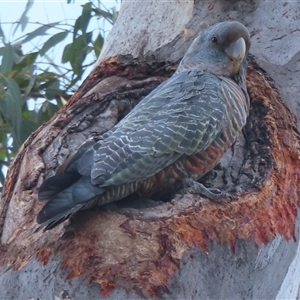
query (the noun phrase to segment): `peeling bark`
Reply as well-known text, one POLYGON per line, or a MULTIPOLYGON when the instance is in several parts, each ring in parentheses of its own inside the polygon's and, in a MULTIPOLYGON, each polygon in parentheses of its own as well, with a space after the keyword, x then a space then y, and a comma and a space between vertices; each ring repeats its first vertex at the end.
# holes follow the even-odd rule
MULTIPOLYGON (((80 299, 78 289, 81 278, 94 286, 85 288, 82 295, 96 298, 101 285, 101 295, 114 299, 134 298, 139 295, 164 299, 201 298, 275 298, 296 251, 298 233, 297 218, 299 203, 300 138, 297 128, 297 117, 287 108, 296 105, 283 87, 285 78, 283 68, 292 68, 288 63, 285 67, 276 67, 277 57, 270 57, 262 62, 260 40, 256 36, 266 34, 262 28, 255 29, 254 18, 267 5, 259 1, 218 1, 174 2, 163 24, 173 24, 174 28, 163 27, 163 31, 147 26, 146 16, 157 19, 166 8, 164 2, 160 10, 151 10, 151 4, 146 4, 145 15, 126 23, 135 5, 140 3, 125 2, 118 22, 107 43, 94 70, 66 105, 46 124, 29 137, 16 157, 8 173, 0 206, 1 257, 0 266, 9 266, 9 272, 4 267, 0 273, 0 285, 4 294, 16 297, 20 295, 49 298, 52 290, 37 289, 39 294, 27 294, 31 291, 20 284, 11 293, 4 287, 9 280, 21 280, 23 272, 34 272, 40 274, 40 279, 27 278, 32 285, 48 278, 49 272, 57 275, 59 279, 54 289, 57 296, 62 289, 72 290, 71 297, 80 299), (37 201, 37 189, 45 178, 51 176, 72 152, 89 136, 103 133, 114 125, 123 117, 146 95, 160 83, 172 75, 180 59, 200 26, 201 21, 211 19, 218 21, 228 19, 238 19, 251 29, 253 40, 252 47, 255 57, 251 57, 247 75, 247 87, 251 100, 251 109, 247 124, 235 145, 227 152, 219 165, 202 179, 203 183, 231 191, 234 201, 216 204, 198 196, 187 194, 172 195, 168 202, 149 208, 135 208, 128 202, 93 210, 81 212, 72 219, 69 225, 64 224, 48 232, 32 234, 36 227, 35 218, 43 204, 37 201), (131 43, 126 44, 121 30, 129 32, 131 43), (145 18, 142 28, 136 27, 139 18, 145 18), (272 80, 268 74, 274 75, 276 70, 281 70, 272 80), (183 7, 185 18, 179 18, 183 7), (136 41, 142 41, 130 52, 136 41), (272 275, 273 283, 266 281, 272 275), (272 274, 280 268, 282 272, 272 274), (71 289, 71 282, 77 287, 71 289), (150 28, 145 34, 145 28, 150 28)), ((274 3, 273 17, 277 18, 286 11, 284 16, 293 14, 293 4, 274 3)), ((265 43, 272 45, 280 39, 274 35, 265 43)), ((277 24, 277 30, 281 40, 286 38, 277 24)), ((286 56, 292 57, 293 47, 286 56)), ((288 27, 292 34, 299 34, 288 27)), ((55 279, 50 279, 52 286, 55 279)))

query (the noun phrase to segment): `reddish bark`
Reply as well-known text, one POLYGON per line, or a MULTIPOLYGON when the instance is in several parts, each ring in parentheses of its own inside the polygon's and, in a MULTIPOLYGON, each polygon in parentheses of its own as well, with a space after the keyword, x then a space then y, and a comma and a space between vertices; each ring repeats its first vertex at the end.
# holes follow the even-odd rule
MULTIPOLYGON (((204 251, 209 252, 209 241, 218 240, 229 245, 233 253, 238 240, 254 241, 257 246, 268 243, 278 233, 288 240, 295 239, 295 222, 299 200, 297 189, 299 185, 300 153, 296 119, 282 101, 273 85, 260 68, 253 61, 248 69, 248 89, 251 99, 251 113, 245 130, 246 142, 241 137, 234 147, 235 151, 231 162, 232 170, 238 169, 235 180, 237 192, 235 201, 222 204, 214 204, 198 196, 188 194, 183 196, 177 195, 174 200, 157 207, 140 210, 133 209, 124 212, 92 211, 80 212, 65 229, 60 226, 48 232, 33 234, 36 225, 35 216, 44 203, 38 203, 36 197, 37 188, 41 184, 44 170, 50 175, 72 150, 77 148, 84 136, 93 132, 97 127, 98 133, 103 132, 113 125, 128 112, 130 108, 164 79, 171 75, 169 65, 152 66, 148 71, 145 66, 137 67, 135 62, 122 64, 116 59, 111 59, 98 67, 65 107, 56 114, 53 119, 32 135, 19 152, 10 170, 4 189, 1 225, 6 221, 4 229, 6 233, 2 239, 6 242, 1 248, 1 265, 9 264, 18 271, 34 257, 46 265, 54 255, 60 255, 62 268, 69 270, 68 280, 81 275, 88 278, 90 283, 95 282, 101 284, 101 295, 107 295, 118 286, 129 290, 137 290, 146 295, 154 296, 166 288, 167 281, 178 271, 180 262, 184 254, 197 245, 204 251), (83 124, 91 113, 94 118, 109 114, 109 122, 83 124), (96 86, 100 82, 94 93, 82 97, 86 92, 96 86), (73 144, 67 144, 72 137, 73 144), (73 138, 79 135, 79 140, 73 138)), ((222 173, 223 182, 218 175, 213 181, 208 174, 206 181, 224 187, 224 181, 229 182, 228 186, 234 187, 232 174, 222 173)))

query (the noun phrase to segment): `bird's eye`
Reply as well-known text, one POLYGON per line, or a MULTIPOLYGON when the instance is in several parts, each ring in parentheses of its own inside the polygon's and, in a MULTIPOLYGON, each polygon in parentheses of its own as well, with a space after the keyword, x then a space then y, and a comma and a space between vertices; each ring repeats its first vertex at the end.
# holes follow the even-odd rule
POLYGON ((219 42, 218 41, 217 37, 212 37, 211 40, 211 42, 215 43, 219 42))

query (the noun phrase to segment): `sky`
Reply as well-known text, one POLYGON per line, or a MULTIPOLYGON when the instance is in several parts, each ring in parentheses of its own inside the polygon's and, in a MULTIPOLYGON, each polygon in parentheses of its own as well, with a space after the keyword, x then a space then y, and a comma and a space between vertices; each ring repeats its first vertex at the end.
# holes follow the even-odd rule
MULTIPOLYGON (((65 20, 75 20, 80 14, 82 9, 82 5, 88 2, 88 0, 73 0, 69 5, 66 0, 55 0, 47 1, 35 0, 33 6, 29 11, 28 15, 30 22, 34 22, 47 23, 65 20)), ((6 33, 8 33, 11 26, 10 23, 18 20, 21 16, 27 4, 27 0, 20 0, 16 1, 10 0, 5 0, 7 1, 0 0, 0 20, 2 24, 7 23, 7 25, 2 25, 6 33)), ((119 4, 114 0, 106 0, 101 2, 106 8, 110 8, 114 6, 119 7, 119 4)), ((30 29, 30 24, 26 30, 30 29)), ((35 28, 33 26, 31 28, 35 28)))

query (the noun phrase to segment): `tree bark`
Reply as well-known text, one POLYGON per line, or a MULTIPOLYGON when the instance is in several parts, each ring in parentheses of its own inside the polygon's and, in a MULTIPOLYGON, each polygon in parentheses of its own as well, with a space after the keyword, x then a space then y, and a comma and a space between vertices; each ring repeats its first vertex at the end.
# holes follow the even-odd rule
POLYGON ((297 2, 237 1, 189 1, 147 2, 141 1, 123 1, 119 17, 105 43, 104 48, 93 71, 66 105, 48 122, 31 135, 20 150, 9 170, 0 204, 1 255, 0 260, 0 299, 54 298, 89 299, 131 299, 141 297, 167 299, 230 299, 237 298, 250 299, 297 298, 300 274, 295 266, 299 265, 299 200, 300 140, 298 131, 300 114, 298 99, 300 84, 296 75, 300 68, 300 32, 297 21, 300 17, 297 2), (247 86, 251 101, 250 116, 243 132, 236 143, 226 154, 214 171, 206 175, 203 181, 221 189, 230 189, 236 199, 230 203, 214 204, 199 196, 187 194, 172 195, 166 203, 150 208, 136 207, 129 203, 103 209, 80 212, 71 222, 44 233, 32 233, 36 227, 35 217, 43 204, 37 201, 37 191, 43 180, 49 177, 88 136, 103 133, 114 125, 124 116, 146 95, 160 83, 172 75, 180 60, 204 21, 212 24, 226 20, 236 20, 246 24, 251 34, 250 62, 247 75, 247 86))

